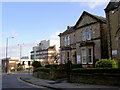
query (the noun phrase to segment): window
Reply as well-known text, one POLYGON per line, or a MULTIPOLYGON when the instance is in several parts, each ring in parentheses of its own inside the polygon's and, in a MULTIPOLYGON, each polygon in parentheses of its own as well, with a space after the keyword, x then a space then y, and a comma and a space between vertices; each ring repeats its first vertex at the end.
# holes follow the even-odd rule
POLYGON ((88 51, 88 64, 92 64, 93 62, 92 49, 93 48, 89 48, 88 51))
POLYGON ((75 33, 74 36, 74 43, 76 43, 75 33))
POLYGON ((70 36, 68 36, 68 45, 70 45, 70 36))
POLYGON ((91 32, 90 28, 88 29, 87 30, 87 40, 91 40, 91 32))
POLYGON ((82 64, 87 64, 86 55, 86 50, 84 49, 82 49, 82 64))
POLYGON ((85 41, 86 41, 86 32, 87 31, 83 30, 82 35, 82 40, 85 41))
POLYGON ((66 37, 65 35, 64 41, 65 47, 66 45, 66 37))

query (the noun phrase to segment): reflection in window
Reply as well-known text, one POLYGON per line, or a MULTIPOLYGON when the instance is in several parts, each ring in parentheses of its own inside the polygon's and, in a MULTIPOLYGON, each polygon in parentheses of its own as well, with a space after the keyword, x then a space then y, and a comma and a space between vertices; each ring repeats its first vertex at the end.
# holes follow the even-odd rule
POLYGON ((64 41, 65 47, 66 45, 66 37, 65 35, 64 41))
POLYGON ((91 32, 90 28, 88 29, 87 30, 87 40, 91 40, 91 32))
POLYGON ((87 64, 86 55, 86 50, 84 49, 82 49, 82 62, 83 64, 87 64))
POLYGON ((92 48, 89 48, 88 51, 88 63, 91 64, 93 63, 92 50, 92 48))
POLYGON ((70 45, 70 36, 68 36, 68 45, 70 45))
POLYGON ((86 41, 86 32, 87 31, 83 30, 82 35, 82 40, 85 41, 86 41))

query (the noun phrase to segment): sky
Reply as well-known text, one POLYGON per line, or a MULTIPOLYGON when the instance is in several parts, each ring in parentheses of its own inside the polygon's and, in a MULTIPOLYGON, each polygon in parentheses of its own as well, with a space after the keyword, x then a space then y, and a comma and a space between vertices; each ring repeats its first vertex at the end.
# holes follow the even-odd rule
POLYGON ((105 17, 105 13, 104 10, 108 3, 108 0, 106 3, 105 1, 103 2, 99 0, 97 0, 101 2, 97 2, 94 0, 91 1, 93 2, 73 2, 77 0, 70 0, 70 2, 28 2, 17 2, 13 1, 11 2, 5 1, 7 2, 2 2, 1 10, 2 16, 2 42, 0 42, 0 51, 3 51, 1 52, 0 53, 0 59, 3 58, 5 58, 5 54, 6 38, 9 37, 15 37, 13 38, 9 38, 8 42, 9 44, 8 53, 8 57, 15 58, 19 58, 20 47, 17 45, 20 44, 22 45, 22 56, 30 56, 30 52, 32 49, 32 47, 37 45, 37 42, 38 44, 40 40, 52 40, 57 43, 58 48, 59 46, 59 33, 64 31, 65 29, 66 31, 67 26, 74 26, 80 17, 84 10, 88 12, 96 15, 105 17))

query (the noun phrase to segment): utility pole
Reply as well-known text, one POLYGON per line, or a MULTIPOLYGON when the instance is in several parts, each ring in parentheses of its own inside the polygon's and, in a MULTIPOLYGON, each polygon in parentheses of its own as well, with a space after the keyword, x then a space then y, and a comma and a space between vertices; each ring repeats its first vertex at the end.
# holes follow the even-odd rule
MULTIPOLYGON (((20 68, 22 64, 21 65, 21 61, 22 51, 22 45, 24 45, 24 43, 22 44, 18 44, 19 47, 20 45, 20 54, 19 52, 20 60, 20 68)), ((20 70, 21 72, 21 67, 20 70)))
POLYGON ((8 65, 7 61, 8 61, 7 57, 8 53, 8 39, 11 38, 15 38, 13 37, 7 37, 6 42, 6 59, 5 66, 6 72, 7 74, 8 65))

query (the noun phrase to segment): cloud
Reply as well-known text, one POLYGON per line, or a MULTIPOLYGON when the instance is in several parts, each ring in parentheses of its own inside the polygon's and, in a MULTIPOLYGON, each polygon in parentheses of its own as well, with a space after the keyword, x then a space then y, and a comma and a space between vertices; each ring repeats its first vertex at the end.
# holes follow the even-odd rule
POLYGON ((14 30, 13 30, 9 32, 4 33, 6 34, 4 35, 11 37, 16 37, 20 35, 14 30))
MULTIPOLYGON (((20 57, 20 47, 17 45, 12 45, 14 46, 9 46, 8 49, 8 57, 11 57, 13 59, 19 59, 20 57)), ((30 57, 30 53, 32 49, 32 47, 36 44, 33 42, 29 43, 25 43, 23 46, 22 44, 22 56, 26 56, 30 57)), ((0 55, 0 59, 5 58, 6 58, 5 54, 6 56, 6 44, 4 43, 0 43, 1 47, 0 45, 0 52, 1 50, 0 55)))
POLYGON ((49 40, 59 40, 59 36, 58 36, 60 33, 60 31, 58 31, 56 32, 50 35, 52 36, 48 37, 51 39, 49 40))
POLYGON ((56 49, 58 50, 60 46, 60 37, 58 36, 60 33, 60 31, 58 31, 56 32, 50 35, 52 36, 48 37, 50 38, 51 46, 54 45, 56 45, 56 49))
POLYGON ((103 5, 107 2, 109 1, 107 0, 108 1, 104 0, 106 1, 96 0, 91 0, 88 4, 88 6, 92 9, 96 8, 95 7, 103 5))

